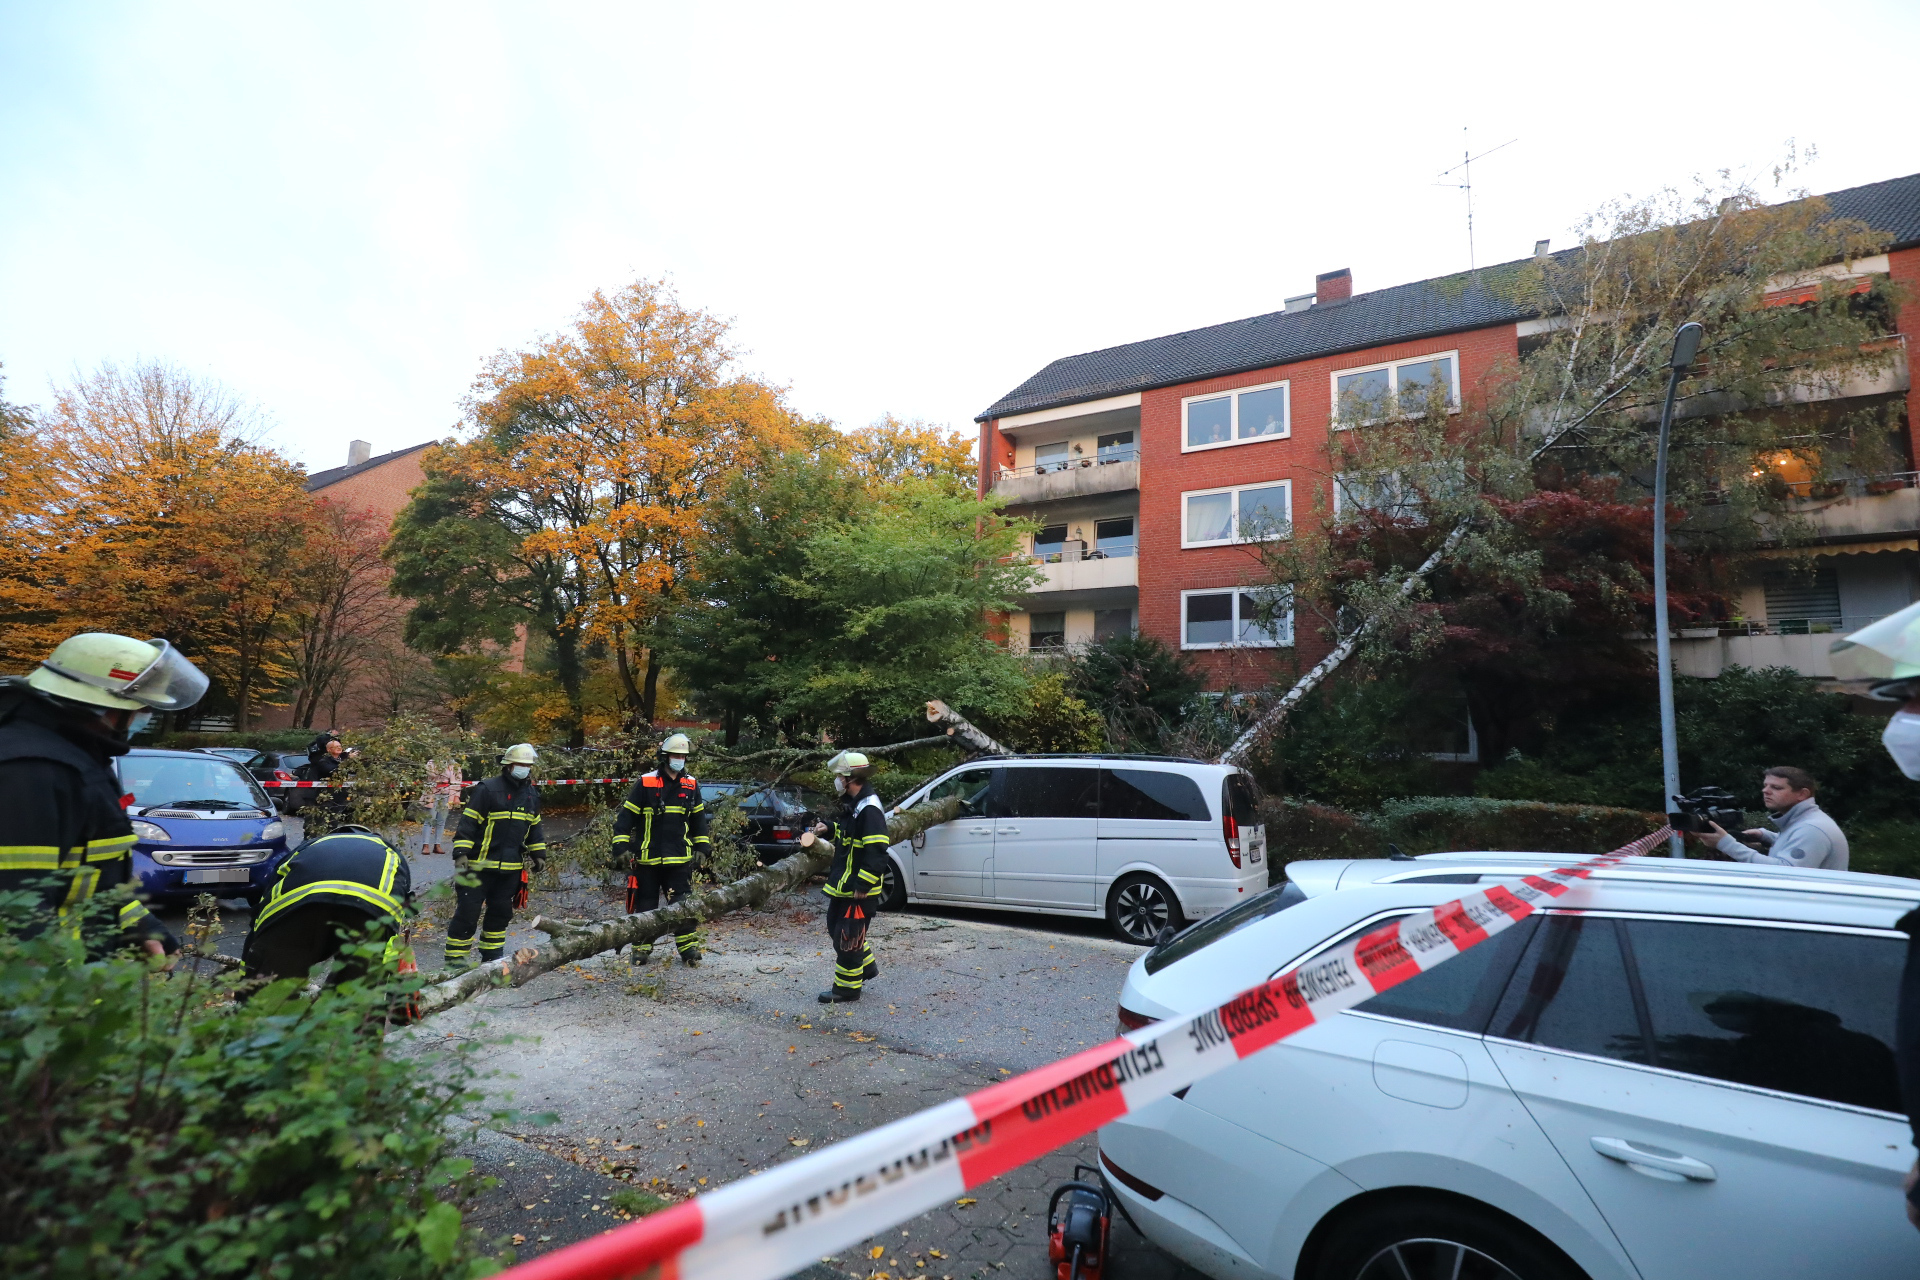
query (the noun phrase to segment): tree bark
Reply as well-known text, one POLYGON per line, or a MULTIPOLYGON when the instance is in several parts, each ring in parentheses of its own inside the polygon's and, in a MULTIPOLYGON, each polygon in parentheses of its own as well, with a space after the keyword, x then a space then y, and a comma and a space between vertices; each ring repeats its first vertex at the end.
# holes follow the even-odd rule
POLYGON ((935 698, 927 703, 927 719, 932 723, 945 723, 949 725, 949 734, 956 736, 978 750, 991 754, 1014 754, 1010 750, 973 725, 942 701, 935 698))
POLYGON ((647 665, 641 697, 641 720, 650 727, 654 720, 657 698, 657 690, 661 664, 657 648, 650 645, 647 649, 647 665))
MULTIPOLYGON (((745 908, 762 906, 774 893, 800 885, 828 867, 833 847, 825 840, 803 838, 802 849, 770 867, 725 886, 719 886, 653 910, 585 926, 542 920, 538 924, 552 939, 546 947, 527 948, 452 977, 437 976, 418 993, 421 1018, 449 1009, 488 990, 520 985, 557 967, 672 932, 685 932, 704 920, 745 908)), ((951 797, 901 813, 888 823, 890 842, 898 843, 959 815, 959 797, 951 797)))

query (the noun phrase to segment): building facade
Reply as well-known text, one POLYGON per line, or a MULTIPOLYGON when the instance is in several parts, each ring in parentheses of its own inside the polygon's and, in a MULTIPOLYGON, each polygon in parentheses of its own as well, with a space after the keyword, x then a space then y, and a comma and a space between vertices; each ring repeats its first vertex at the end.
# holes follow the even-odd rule
MULTIPOLYGON (((1526 338, 1546 327, 1537 316, 1463 275, 1355 294, 1349 270, 1319 275, 1314 293, 1286 299, 1282 311, 1053 361, 979 416, 979 491, 1006 499, 1010 512, 1041 524, 1030 549, 1045 578, 1007 623, 1010 643, 1034 650, 1071 647, 1133 628, 1186 652, 1217 687, 1249 687, 1318 661, 1327 645, 1316 629, 1256 618, 1246 587, 1258 566, 1239 536, 1270 524, 1311 530, 1347 500, 1327 474, 1328 440, 1342 398, 1420 394, 1439 382, 1454 405, 1472 407, 1494 368, 1517 357, 1526 338)), ((1919 410, 1905 358, 1906 337, 1920 328, 1920 178, 1919 174, 1826 195, 1835 215, 1860 219, 1891 238, 1888 252, 1831 269, 1835 275, 1888 275, 1907 290, 1893 337, 1900 355, 1886 376, 1829 391, 1837 400, 1894 405, 1905 455, 1895 471, 1822 484, 1781 474, 1791 506, 1815 528, 1814 573, 1790 572, 1764 552, 1744 567, 1737 623, 1683 633, 1675 662, 1681 672, 1710 678, 1727 665, 1789 665, 1814 678, 1832 675, 1825 656, 1834 631, 1850 630, 1920 598, 1920 495, 1914 463, 1919 410)))

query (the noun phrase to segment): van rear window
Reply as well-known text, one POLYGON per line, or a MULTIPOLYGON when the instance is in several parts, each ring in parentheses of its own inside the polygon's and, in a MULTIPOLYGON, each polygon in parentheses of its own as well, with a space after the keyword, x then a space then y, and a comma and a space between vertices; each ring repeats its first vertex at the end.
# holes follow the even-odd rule
POLYGON ((1102 770, 1098 815, 1103 819, 1182 821, 1207 821, 1211 819, 1209 808, 1197 784, 1189 777, 1181 773, 1119 768, 1102 770))
POLYGON ((1223 783, 1223 800, 1225 812, 1241 825, 1252 825, 1259 821, 1259 797, 1257 787, 1247 775, 1236 773, 1227 775, 1223 783))

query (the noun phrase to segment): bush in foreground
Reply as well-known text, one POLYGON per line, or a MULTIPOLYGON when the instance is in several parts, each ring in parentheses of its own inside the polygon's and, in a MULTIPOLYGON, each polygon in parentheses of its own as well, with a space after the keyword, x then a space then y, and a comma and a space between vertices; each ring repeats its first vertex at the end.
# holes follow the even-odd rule
POLYGON ((455 1119, 481 1105, 474 1068, 464 1048, 401 1059, 383 1041, 386 993, 354 982, 308 997, 296 981, 275 982, 242 1004, 232 999, 238 980, 159 971, 131 955, 89 965, 77 941, 34 916, 32 899, 15 893, 0 903, 0 1078, 6 1122, 0 1129, 0 1263, 9 1276, 116 1277, 471 1277, 496 1270, 463 1228, 460 1202, 482 1187, 467 1160, 452 1157, 455 1119))

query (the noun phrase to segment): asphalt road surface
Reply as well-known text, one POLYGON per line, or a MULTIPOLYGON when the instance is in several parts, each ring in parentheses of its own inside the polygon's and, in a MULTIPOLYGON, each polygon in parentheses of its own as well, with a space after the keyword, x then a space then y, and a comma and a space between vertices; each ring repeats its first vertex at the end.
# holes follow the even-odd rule
MULTIPOLYGON (((1112 939, 1100 922, 932 908, 879 916, 870 934, 880 972, 858 1004, 825 1006, 814 997, 832 981, 822 896, 817 890, 780 896, 765 909, 707 923, 707 958, 697 969, 679 964, 665 936, 647 965, 605 955, 542 976, 522 988, 489 993, 431 1020, 419 1034, 474 1042, 501 1100, 552 1121, 478 1134, 470 1150, 481 1170, 501 1180, 469 1216, 476 1229, 530 1257, 624 1222, 611 1197, 627 1187, 675 1201, 1112 1037, 1120 981, 1139 948, 1112 939)), ((1047 1197, 1095 1154, 1090 1137, 809 1269, 810 1276, 1050 1277, 1044 1240, 1047 1197)), ((578 882, 534 897, 509 934, 508 949, 545 941, 523 927, 537 913, 604 918, 622 910, 615 891, 578 882)), ((1196 1276, 1115 1218, 1108 1275, 1116 1280, 1164 1280, 1196 1276)), ((413 940, 423 969, 437 968, 449 903, 430 900, 413 940)), ((248 921, 244 903, 223 904, 219 951, 237 956, 248 921)), ((451 877, 449 857, 413 857, 416 890, 451 877)), ((177 929, 184 912, 161 913, 177 929)))

